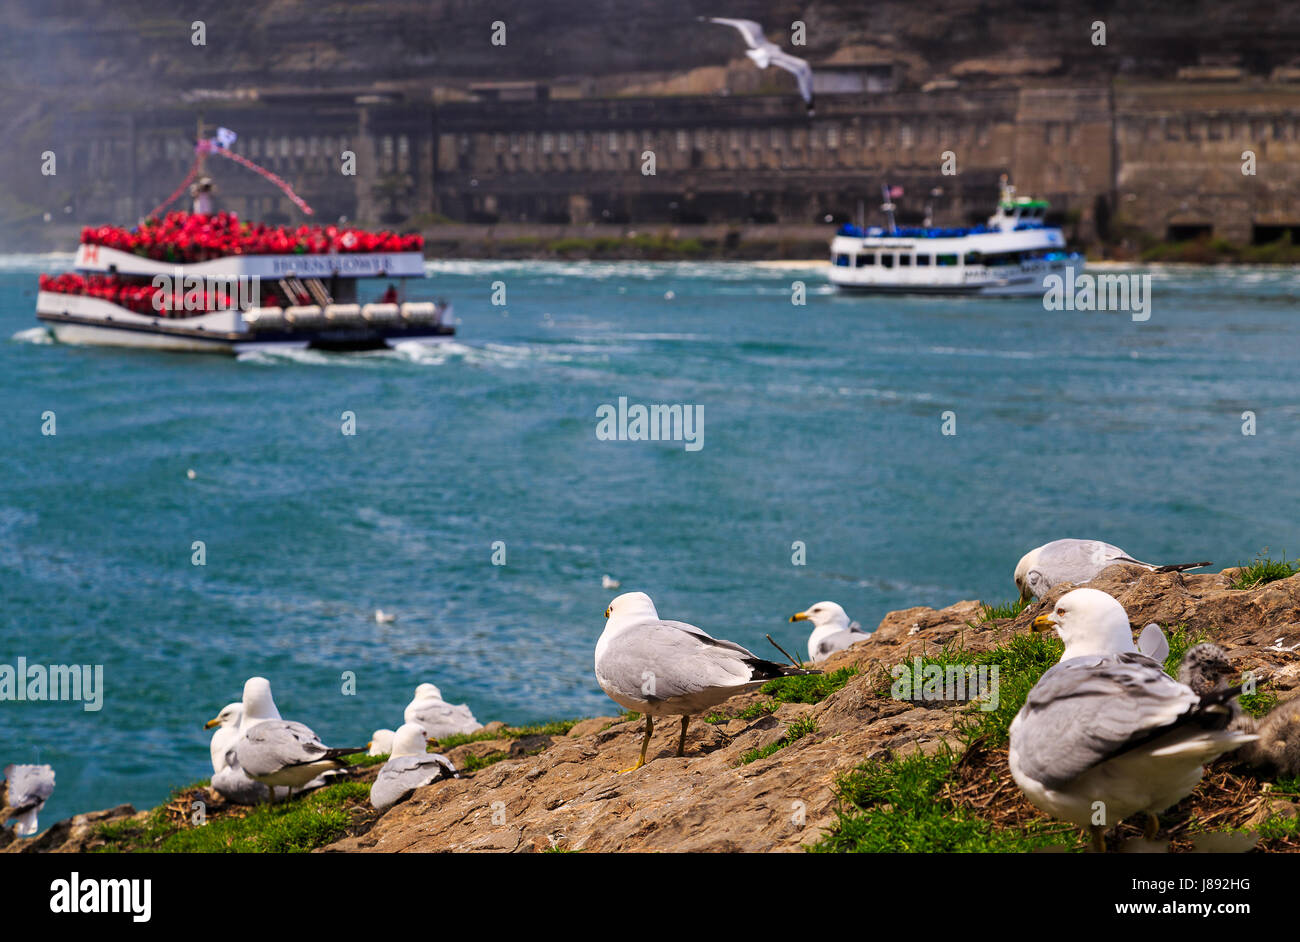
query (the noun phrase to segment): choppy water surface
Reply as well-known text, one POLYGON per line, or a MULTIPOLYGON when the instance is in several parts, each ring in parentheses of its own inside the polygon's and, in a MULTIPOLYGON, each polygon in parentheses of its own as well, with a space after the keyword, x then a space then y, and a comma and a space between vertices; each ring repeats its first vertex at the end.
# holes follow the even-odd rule
POLYGON ((764 632, 802 644, 787 615, 823 597, 836 600, 868 627, 896 607, 1012 597, 1011 568, 1024 550, 1058 536, 1099 536, 1151 560, 1241 562, 1263 548, 1295 554, 1298 495, 1297 281, 1288 270, 1157 270, 1151 320, 1135 324, 1125 314, 1047 313, 1036 301, 869 299, 832 294, 818 270, 739 264, 434 263, 427 291, 452 298, 462 322, 455 344, 374 354, 251 355, 238 359, 40 344, 32 315, 37 271, 67 266, 68 258, 0 258, 0 337, 0 470, 0 662, 103 664, 105 708, 87 713, 78 704, 0 703, 0 761, 50 761, 59 783, 42 821, 126 801, 150 807, 175 786, 210 774, 204 721, 237 696, 247 675, 269 676, 285 716, 309 722, 329 744, 362 744, 376 726, 395 727, 416 683, 430 679, 480 717, 517 722, 615 711, 592 677, 592 652, 611 593, 600 586, 604 572, 653 595, 661 612, 765 651, 764 632), (626 395, 630 403, 702 405, 705 447, 596 440, 596 408, 626 395), (807 306, 789 303, 793 280, 808 282, 807 306), (489 304, 494 280, 507 283, 507 306, 489 304), (57 436, 40 435, 43 412, 57 414, 57 436), (190 564, 194 540, 206 544, 207 566, 190 564), (357 695, 341 695, 343 672, 356 672, 357 695), (943 412, 955 412, 957 435, 941 435, 943 412), (1257 435, 1242 436, 1244 411, 1256 413, 1257 435), (806 566, 791 565, 793 542, 806 544, 806 566), (357 435, 341 434, 343 412, 355 412, 357 435), (377 606, 400 616, 389 626, 371 620, 377 606), (505 543, 506 566, 492 566, 494 542, 505 543))

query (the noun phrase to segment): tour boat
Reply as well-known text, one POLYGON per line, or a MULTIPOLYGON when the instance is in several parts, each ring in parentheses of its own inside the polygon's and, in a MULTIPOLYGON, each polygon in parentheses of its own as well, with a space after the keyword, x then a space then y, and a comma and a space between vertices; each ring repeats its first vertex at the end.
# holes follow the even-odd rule
POLYGON ((1001 196, 996 210, 985 225, 959 228, 905 228, 894 225, 892 196, 900 192, 884 186, 887 226, 866 228, 846 223, 832 240, 829 281, 842 290, 897 294, 943 294, 993 296, 1042 296, 1045 278, 1052 274, 1063 276, 1069 267, 1082 272, 1084 257, 1068 250, 1061 229, 1044 222, 1049 203, 1018 196, 1004 178, 1001 196))
POLYGON ((177 192, 134 229, 111 226, 83 229, 72 272, 41 276, 35 313, 59 342, 231 353, 280 348, 343 350, 377 349, 410 342, 425 344, 443 342, 455 334, 451 306, 442 300, 406 300, 404 283, 425 277, 421 237, 417 234, 377 233, 340 225, 281 227, 241 221, 235 213, 212 212, 211 178, 199 177, 204 157, 215 152, 252 168, 282 188, 308 215, 311 211, 282 180, 228 150, 236 135, 222 128, 211 142, 203 139, 201 128, 195 165, 177 192), (187 187, 194 198, 194 212, 159 213, 187 187), (366 279, 377 280, 388 289, 364 298, 358 286, 366 279))

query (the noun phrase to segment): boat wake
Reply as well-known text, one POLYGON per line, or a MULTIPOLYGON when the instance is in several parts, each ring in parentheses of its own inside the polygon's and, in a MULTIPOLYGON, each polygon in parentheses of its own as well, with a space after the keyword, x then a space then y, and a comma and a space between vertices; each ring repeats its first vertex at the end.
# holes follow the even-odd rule
POLYGON ((41 326, 21 330, 12 335, 11 339, 15 342, 44 345, 56 342, 47 328, 41 326))

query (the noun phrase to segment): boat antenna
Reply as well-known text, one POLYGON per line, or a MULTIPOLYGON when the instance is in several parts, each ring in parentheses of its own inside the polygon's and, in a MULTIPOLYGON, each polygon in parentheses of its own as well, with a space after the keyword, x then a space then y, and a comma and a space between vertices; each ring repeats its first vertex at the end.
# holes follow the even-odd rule
POLYGON ((895 218, 894 213, 896 208, 895 204, 891 201, 891 193, 890 186, 886 183, 882 183, 882 192, 883 200, 881 208, 885 213, 888 221, 888 233, 892 235, 896 234, 895 218))

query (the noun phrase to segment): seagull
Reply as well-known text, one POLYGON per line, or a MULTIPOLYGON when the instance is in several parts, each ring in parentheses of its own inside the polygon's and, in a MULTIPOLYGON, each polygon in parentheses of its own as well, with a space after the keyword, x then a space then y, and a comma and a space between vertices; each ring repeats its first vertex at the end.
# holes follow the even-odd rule
POLYGON ((187 470, 186 474, 188 479, 192 480, 196 479, 197 475, 195 470, 191 468, 187 470))
MULTIPOLYGON (((1244 712, 1235 697, 1228 704, 1233 716, 1231 727, 1236 730, 1256 733, 1260 739, 1243 747, 1238 753, 1244 762, 1255 767, 1272 770, 1278 776, 1292 777, 1300 776, 1300 696, 1279 704, 1259 720, 1244 712)), ((1211 643, 1201 643, 1188 650, 1179 666, 1177 678, 1198 693, 1235 683, 1241 674, 1231 663, 1224 648, 1211 643)))
POLYGON ((52 793, 55 783, 55 773, 52 767, 46 764, 12 764, 4 768, 4 781, 0 782, 0 827, 9 819, 16 819, 14 831, 18 837, 28 837, 37 833, 39 813, 52 793))
POLYGON ((808 641, 809 660, 813 663, 821 662, 834 653, 870 636, 856 621, 851 622, 847 614, 839 604, 831 601, 823 601, 814 604, 804 611, 798 612, 788 618, 790 622, 811 621, 814 627, 808 641))
POLYGON ((1161 566, 1140 561, 1116 546, 1096 540, 1060 539, 1040 546, 1026 553, 1017 564, 1013 577, 1023 602, 1035 596, 1040 598, 1055 585, 1066 582, 1080 584, 1088 582, 1109 566, 1118 563, 1138 565, 1155 572, 1176 572, 1213 565, 1209 561, 1161 566))
POLYGON ((1120 603, 1100 590, 1085 588, 1063 594, 1051 614, 1039 615, 1032 624, 1035 632, 1055 628, 1066 646, 1060 661, 1041 676, 1010 726, 1010 769, 1014 780, 1031 803, 1052 816, 1091 829, 1094 850, 1105 851, 1105 829, 1139 811, 1147 814, 1146 838, 1154 839, 1159 825, 1156 815, 1191 793, 1203 776, 1203 764, 1258 738, 1253 734, 1228 728, 1232 716, 1226 703, 1240 688, 1223 687, 1202 695, 1164 673, 1159 664, 1135 650, 1127 614, 1120 603))
POLYGON ((239 737, 227 752, 227 765, 237 765, 253 779, 269 786, 286 786, 292 789, 306 785, 324 771, 347 768, 342 756, 365 752, 365 748, 338 749, 326 747, 312 730, 301 723, 282 720, 273 700, 269 680, 254 676, 246 682, 242 701, 243 713, 239 737))
POLYGON ((425 730, 416 724, 405 723, 393 735, 392 753, 378 774, 370 792, 371 805, 381 813, 408 796, 416 789, 443 779, 459 777, 453 763, 445 755, 427 753, 427 738, 425 730))
POLYGON ((778 46, 765 38, 761 25, 753 20, 698 17, 699 20, 733 27, 740 32, 749 48, 745 54, 760 68, 765 69, 771 65, 775 65, 791 73, 796 77, 801 95, 806 104, 808 117, 814 116, 813 73, 808 61, 787 53, 778 46))
POLYGON ((367 755, 372 757, 391 754, 395 734, 393 730, 384 728, 374 730, 371 740, 367 744, 368 751, 367 755))
POLYGON ((689 715, 702 711, 778 677, 822 673, 763 660, 738 644, 712 637, 698 627, 684 623, 660 620, 651 598, 643 592, 631 592, 614 597, 605 613, 607 622, 595 649, 595 675, 604 692, 624 708, 645 714, 646 726, 638 762, 626 772, 642 768, 653 729, 653 716, 680 715, 682 720, 677 756, 683 756, 689 715))
POLYGON ((483 728, 467 705, 446 703, 438 687, 430 683, 422 683, 417 687, 412 702, 404 709, 404 723, 420 725, 427 733, 429 738, 440 739, 454 735, 471 733, 483 728))
POLYGON ((396 621, 397 616, 392 613, 386 613, 381 609, 376 609, 373 616, 375 622, 381 624, 390 624, 396 621))
POLYGON ((244 705, 240 702, 234 702, 225 706, 216 717, 206 723, 204 729, 216 728, 210 744, 210 756, 213 768, 211 787, 226 800, 240 805, 252 805, 267 802, 271 799, 270 789, 265 785, 252 779, 236 764, 230 764, 230 750, 239 737, 244 705))
POLYGON ((602 588, 608 590, 615 590, 621 587, 621 582, 606 574, 602 576, 602 588))

